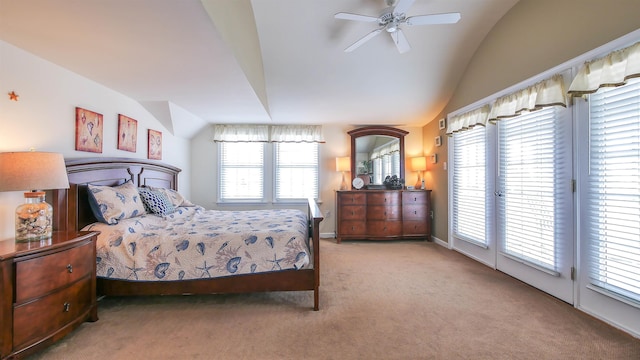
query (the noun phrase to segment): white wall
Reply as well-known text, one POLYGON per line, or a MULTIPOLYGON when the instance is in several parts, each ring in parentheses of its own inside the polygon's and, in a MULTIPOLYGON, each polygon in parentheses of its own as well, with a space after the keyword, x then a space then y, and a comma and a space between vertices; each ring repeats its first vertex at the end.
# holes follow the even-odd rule
MULTIPOLYGON (((15 151, 27 151, 32 147, 39 151, 60 152, 67 158, 90 157, 124 157, 145 159, 147 155, 147 129, 161 130, 163 136, 163 162, 182 168, 179 180, 179 191, 190 197, 190 155, 189 140, 173 136, 167 129, 136 101, 115 91, 22 50, 8 43, 0 41, 0 152, 15 151), (95 153, 75 151, 75 107, 80 107, 103 114, 104 123, 103 153, 95 153), (138 120, 138 140, 136 153, 117 150, 117 117, 119 113, 138 120), (10 101, 7 94, 14 90, 19 96, 19 101, 10 101)), ((14 210, 23 200, 22 192, 0 192, 0 240, 12 238, 14 234, 14 210)))

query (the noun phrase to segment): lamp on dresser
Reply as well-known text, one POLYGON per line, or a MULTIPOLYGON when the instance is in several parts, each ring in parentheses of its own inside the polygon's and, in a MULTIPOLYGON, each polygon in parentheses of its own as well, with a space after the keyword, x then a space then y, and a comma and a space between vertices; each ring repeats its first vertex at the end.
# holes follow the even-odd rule
POLYGON ((350 157, 337 157, 336 160, 336 171, 342 172, 342 180, 340 188, 340 190, 347 190, 348 188, 345 175, 346 172, 350 171, 351 167, 351 161, 350 157))
POLYGON ((0 153, 0 191, 29 191, 24 193, 25 202, 16 208, 15 227, 15 242, 21 242, 38 241, 51 238, 53 225, 53 210, 51 205, 46 203, 44 190, 59 189, 69 189, 69 184, 63 155, 55 153, 30 151, 28 152, 8 152, 0 153))
POLYGON ((418 180, 415 186, 415 189, 424 189, 425 187, 425 183, 423 178, 422 177, 422 172, 426 170, 427 170, 427 164, 426 157, 422 156, 423 157, 417 157, 411 158, 411 164, 412 170, 418 172, 418 180))

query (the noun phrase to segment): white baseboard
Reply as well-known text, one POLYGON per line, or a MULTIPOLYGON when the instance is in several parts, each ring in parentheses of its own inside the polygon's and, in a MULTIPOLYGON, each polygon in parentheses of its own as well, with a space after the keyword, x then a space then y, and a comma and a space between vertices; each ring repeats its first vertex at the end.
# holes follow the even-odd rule
POLYGON ((449 243, 446 242, 432 235, 431 238, 433 242, 448 249, 450 249, 449 243))
POLYGON ((336 238, 335 233, 331 232, 332 233, 320 233, 320 238, 336 238))

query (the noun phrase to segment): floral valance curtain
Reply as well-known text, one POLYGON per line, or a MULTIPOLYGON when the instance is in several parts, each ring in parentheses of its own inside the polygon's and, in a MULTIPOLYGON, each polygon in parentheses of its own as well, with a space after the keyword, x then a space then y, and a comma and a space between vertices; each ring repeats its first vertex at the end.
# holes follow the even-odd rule
POLYGON ((601 58, 591 61, 585 63, 571 83, 568 93, 572 96, 580 96, 596 92, 600 87, 612 87, 624 85, 629 78, 640 77, 640 42, 629 47, 615 51, 601 58))
POLYGON ((325 141, 322 134, 322 127, 318 125, 274 125, 270 127, 270 142, 311 142, 324 143, 325 141))
POLYGON ((213 142, 314 142, 325 143, 324 139, 322 135, 322 127, 318 125, 244 125, 231 124, 227 125, 214 125, 213 142))
POLYGON ((490 110, 489 104, 482 107, 465 113, 454 116, 448 119, 448 126, 446 131, 446 135, 451 136, 455 133, 473 128, 473 127, 478 125, 485 126, 490 110))
POLYGON ((566 103, 564 83, 562 75, 556 73, 552 78, 544 80, 514 93, 498 98, 492 107, 487 120, 492 123, 504 118, 512 117, 520 115, 523 111, 533 111, 550 106, 562 106, 566 107, 566 103))
POLYGON ((380 158, 384 156, 389 155, 395 152, 399 152, 400 148, 399 146, 399 142, 395 141, 395 142, 389 145, 383 146, 374 150, 372 153, 370 158, 373 159, 380 158))

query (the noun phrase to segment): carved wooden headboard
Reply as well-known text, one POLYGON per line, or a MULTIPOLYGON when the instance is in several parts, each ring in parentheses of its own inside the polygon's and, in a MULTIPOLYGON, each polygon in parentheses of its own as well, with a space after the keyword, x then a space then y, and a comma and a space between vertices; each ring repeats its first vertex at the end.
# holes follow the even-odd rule
POLYGON ((52 202, 54 209, 54 229, 64 231, 78 230, 89 224, 97 221, 94 216, 89 204, 87 190, 87 184, 114 186, 119 185, 131 179, 136 186, 151 186, 169 188, 177 190, 178 174, 182 169, 159 162, 141 159, 117 158, 79 158, 77 159, 65 159, 70 185, 69 190, 54 190, 52 202))

